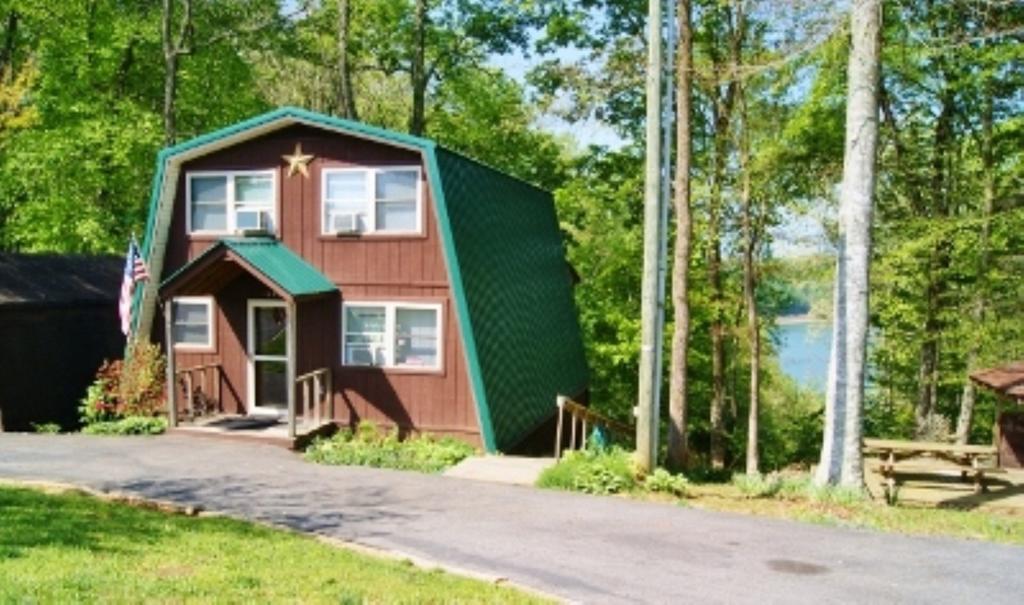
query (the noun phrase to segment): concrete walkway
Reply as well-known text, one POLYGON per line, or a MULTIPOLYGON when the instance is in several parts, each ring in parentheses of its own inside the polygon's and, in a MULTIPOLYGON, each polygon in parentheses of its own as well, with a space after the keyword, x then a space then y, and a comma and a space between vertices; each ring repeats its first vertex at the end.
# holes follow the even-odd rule
POLYGON ((99 489, 118 490, 288 526, 500 576, 583 603, 955 603, 1018 604, 1024 591, 1024 576, 1016 572, 1024 561, 1024 548, 946 539, 913 538, 688 509, 676 506, 553 492, 444 477, 356 468, 326 467, 304 463, 294 454, 274 446, 179 436, 148 438, 111 438, 80 436, 0 435, 0 478, 40 479, 76 483, 99 489))
POLYGON ((456 478, 524 486, 533 486, 543 471, 555 464, 554 458, 537 458, 514 456, 488 456, 471 456, 445 472, 443 476, 456 478))

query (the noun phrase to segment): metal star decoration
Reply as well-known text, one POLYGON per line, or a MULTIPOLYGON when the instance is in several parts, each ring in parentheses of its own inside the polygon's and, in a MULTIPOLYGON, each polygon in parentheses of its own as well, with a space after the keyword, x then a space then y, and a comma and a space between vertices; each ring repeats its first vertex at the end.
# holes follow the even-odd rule
POLYGON ((312 160, 314 156, 309 154, 304 154, 302 150, 301 143, 296 143, 293 154, 287 154, 282 156, 283 160, 288 163, 288 177, 292 176, 297 172, 302 174, 304 178, 309 178, 308 164, 312 160))

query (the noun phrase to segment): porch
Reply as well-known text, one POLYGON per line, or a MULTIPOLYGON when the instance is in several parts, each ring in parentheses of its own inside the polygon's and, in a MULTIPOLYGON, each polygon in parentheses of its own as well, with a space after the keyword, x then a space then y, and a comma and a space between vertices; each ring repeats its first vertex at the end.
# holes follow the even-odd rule
POLYGON ((292 442, 324 430, 335 419, 333 366, 337 356, 337 338, 329 337, 338 325, 339 290, 326 277, 277 241, 265 237, 219 241, 163 282, 160 291, 165 323, 164 340, 167 345, 168 418, 171 428, 202 435, 225 435, 292 442))

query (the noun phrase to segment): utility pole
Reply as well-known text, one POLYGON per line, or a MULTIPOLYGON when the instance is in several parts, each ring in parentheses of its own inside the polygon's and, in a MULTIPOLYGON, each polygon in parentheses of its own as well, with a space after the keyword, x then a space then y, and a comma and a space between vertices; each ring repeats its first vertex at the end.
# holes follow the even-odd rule
POLYGON ((651 471, 656 461, 659 417, 655 386, 660 376, 656 353, 658 338, 659 313, 658 302, 658 271, 662 213, 660 191, 661 169, 661 127, 662 33, 661 0, 648 0, 648 57, 646 79, 646 149, 644 207, 644 243, 641 309, 641 342, 636 435, 636 462, 641 471, 651 471))
POLYGON ((662 100, 662 141, 661 146, 662 166, 661 171, 660 212, 657 291, 658 295, 658 303, 655 354, 656 375, 654 385, 655 410, 660 410, 662 387, 661 372, 664 365, 664 340, 666 285, 668 269, 668 230, 672 175, 671 164, 671 155, 672 131, 674 123, 674 88, 672 80, 674 69, 675 25, 675 0, 668 0, 665 24, 665 45, 667 50, 664 54, 664 66, 665 82, 662 100))

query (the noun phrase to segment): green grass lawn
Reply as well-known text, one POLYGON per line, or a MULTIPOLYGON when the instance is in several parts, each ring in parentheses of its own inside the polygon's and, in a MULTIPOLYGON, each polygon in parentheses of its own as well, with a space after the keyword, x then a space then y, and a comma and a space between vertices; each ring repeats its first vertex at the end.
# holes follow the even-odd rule
POLYGON ((103 501, 86 495, 72 493, 54 494, 27 489, 0 486, 0 603, 173 602, 404 603, 529 603, 542 601, 512 589, 415 567, 410 563, 381 559, 324 544, 308 537, 225 518, 176 515, 103 501))
POLYGON ((867 498, 859 499, 829 497, 827 491, 820 496, 805 492, 783 493, 768 497, 750 497, 734 484, 693 484, 688 489, 685 505, 708 509, 798 520, 827 525, 861 528, 914 535, 943 536, 1024 545, 1024 516, 991 511, 943 509, 922 506, 906 505, 890 506, 867 498))

